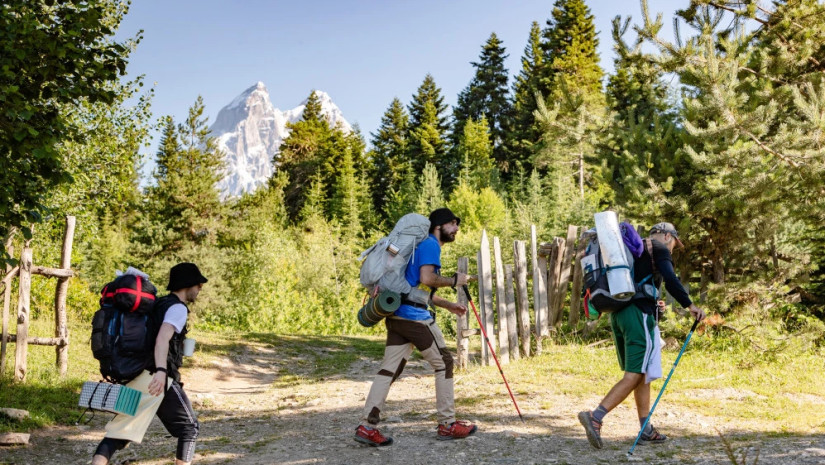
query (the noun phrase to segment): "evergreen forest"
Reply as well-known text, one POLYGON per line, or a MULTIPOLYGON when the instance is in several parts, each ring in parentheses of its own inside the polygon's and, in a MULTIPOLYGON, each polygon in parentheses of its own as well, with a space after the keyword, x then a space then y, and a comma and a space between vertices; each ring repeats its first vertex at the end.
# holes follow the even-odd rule
MULTIPOLYGON (((140 78, 126 79, 130 53, 140 46, 141 36, 118 42, 114 36, 130 5, 124 0, 7 0, 0 7, 0 221, 5 263, 14 266, 23 242, 32 238, 35 263, 54 267, 59 261, 65 214, 78 217, 68 303, 71 321, 91 321, 101 287, 129 265, 144 270, 162 290, 172 264, 195 261, 209 280, 194 308, 194 325, 208 329, 303 334, 380 334, 382 328, 360 328, 355 315, 365 296, 358 279, 360 253, 389 231, 401 215, 448 206, 462 219, 457 241, 444 249, 443 272, 453 274, 458 256, 471 257, 471 273, 482 230, 501 239, 506 261, 512 261, 512 240, 529 240, 531 224, 536 226, 540 242, 564 235, 568 225, 593 226, 593 213, 612 208, 624 220, 648 227, 660 221, 673 222, 686 246, 674 256, 676 268, 713 321, 745 321, 798 335, 818 347, 825 331, 825 4, 816 0, 734 1, 690 0, 671 18, 651 16, 644 0, 640 17, 615 17, 611 30, 598 35, 586 0, 555 0, 545 18, 536 18, 521 44, 504 44, 494 31, 465 65, 473 76, 451 107, 433 75, 425 74, 415 94, 388 101, 379 127, 369 135, 329 125, 311 88, 303 119, 289 126, 290 132, 273 161, 277 170, 266 186, 239 198, 222 199, 215 187, 223 172, 223 155, 216 147, 202 98, 193 102, 184 120, 152 113, 153 89, 140 78), (161 134, 150 182, 140 183, 144 151, 154 130, 161 134), (601 69, 598 42, 610 40, 616 53, 612 75, 601 69), (520 69, 506 69, 505 57, 520 53, 520 69), (662 35, 664 21, 676 23, 676 37, 662 35)), ((52 312, 54 284, 42 279, 33 281, 33 319, 52 312)), ((447 334, 455 331, 452 317, 444 311, 437 318, 447 334)), ((559 335, 580 329, 562 326, 559 335)))

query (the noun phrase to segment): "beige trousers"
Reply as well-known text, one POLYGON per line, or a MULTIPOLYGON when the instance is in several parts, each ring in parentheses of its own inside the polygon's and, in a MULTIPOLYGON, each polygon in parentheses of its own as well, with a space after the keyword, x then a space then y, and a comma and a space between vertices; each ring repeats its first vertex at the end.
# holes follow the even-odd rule
POLYGON ((361 424, 367 426, 377 425, 380 421, 380 415, 384 408, 391 384, 400 376, 414 348, 418 349, 423 357, 432 367, 435 373, 436 401, 437 416, 440 424, 449 424, 455 421, 454 387, 453 376, 453 357, 447 349, 442 332, 433 319, 418 321, 409 320, 397 317, 386 318, 387 339, 384 357, 379 370, 373 382, 367 398, 361 424))

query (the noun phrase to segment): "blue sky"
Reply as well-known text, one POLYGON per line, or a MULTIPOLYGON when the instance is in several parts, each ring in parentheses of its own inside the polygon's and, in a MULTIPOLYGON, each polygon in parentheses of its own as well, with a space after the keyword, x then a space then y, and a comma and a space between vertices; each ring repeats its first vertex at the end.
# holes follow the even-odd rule
MULTIPOLYGON (((129 60, 129 76, 145 75, 146 83, 155 87, 154 116, 171 115, 180 122, 198 95, 203 96, 211 124, 219 110, 245 89, 261 80, 268 86, 273 104, 282 110, 296 107, 314 88, 328 92, 350 123, 358 123, 367 141, 380 124, 380 118, 395 96, 406 105, 427 73, 432 74, 450 106, 475 73, 469 62, 477 60, 483 44, 495 31, 510 54, 506 65, 512 75, 517 74, 532 20, 543 27, 552 10, 553 0, 496 1, 488 0, 347 1, 183 0, 136 0, 122 24, 118 38, 132 37, 142 28, 144 38, 129 60)), ((641 7, 637 0, 588 0, 599 33, 602 67, 609 72, 613 61, 611 21, 616 15, 631 16, 637 24, 641 19, 641 7)), ((689 0, 649 0, 651 13, 664 12, 666 37, 671 38, 672 12, 687 5, 689 0)))

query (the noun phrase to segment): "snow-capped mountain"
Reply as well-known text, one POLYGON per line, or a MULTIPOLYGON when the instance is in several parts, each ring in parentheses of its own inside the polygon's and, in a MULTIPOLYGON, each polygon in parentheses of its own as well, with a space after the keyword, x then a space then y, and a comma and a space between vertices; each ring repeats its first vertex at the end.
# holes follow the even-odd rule
MULTIPOLYGON (((275 171, 272 161, 282 142, 288 136, 287 122, 296 122, 302 117, 306 100, 293 109, 282 111, 273 107, 268 91, 262 81, 247 89, 221 110, 211 128, 212 134, 216 139, 217 145, 225 154, 226 170, 224 178, 217 184, 223 198, 240 195, 246 192, 251 192, 268 180, 275 171)), ((333 127, 338 124, 347 132, 351 131, 351 127, 327 93, 315 90, 315 94, 320 100, 323 114, 333 127)))

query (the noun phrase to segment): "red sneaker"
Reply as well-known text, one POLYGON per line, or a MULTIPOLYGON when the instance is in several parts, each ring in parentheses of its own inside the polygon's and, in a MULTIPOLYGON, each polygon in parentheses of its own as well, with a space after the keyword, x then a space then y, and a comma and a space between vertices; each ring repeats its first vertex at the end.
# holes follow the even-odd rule
POLYGON ((356 431, 354 438, 357 441, 374 447, 387 446, 391 445, 394 440, 390 437, 386 437, 381 434, 378 429, 366 427, 360 424, 356 431))
POLYGON ((477 430, 477 426, 465 421, 456 421, 448 426, 444 425, 438 425, 438 434, 437 439, 442 440, 448 440, 465 438, 474 434, 477 430))

